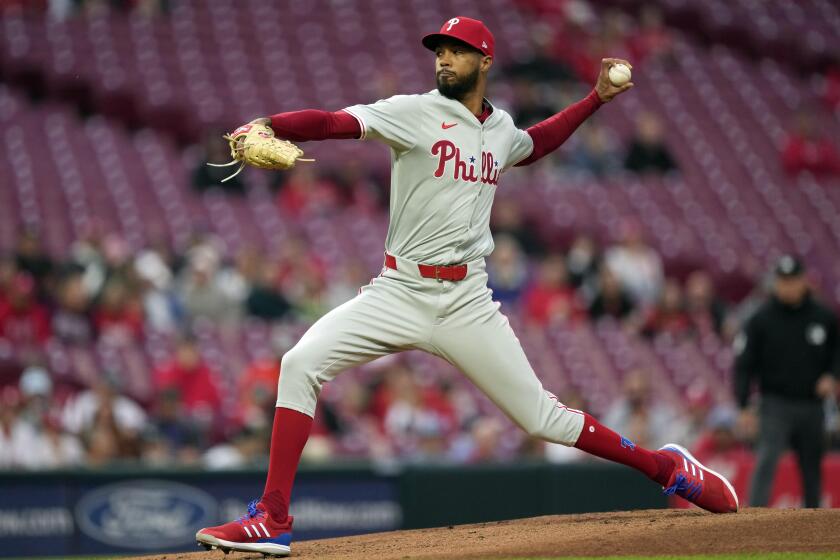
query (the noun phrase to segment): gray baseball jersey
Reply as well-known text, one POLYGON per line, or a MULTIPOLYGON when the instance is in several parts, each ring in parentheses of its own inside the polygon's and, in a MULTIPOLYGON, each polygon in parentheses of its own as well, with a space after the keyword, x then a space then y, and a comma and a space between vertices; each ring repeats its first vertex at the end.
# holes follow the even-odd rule
POLYGON ((391 148, 392 166, 390 203, 390 222, 386 242, 387 252, 418 262, 439 265, 469 262, 489 255, 494 247, 489 227, 490 211, 501 173, 530 155, 533 149, 532 138, 524 131, 516 128, 509 114, 495 107, 483 124, 460 102, 443 96, 436 90, 420 95, 399 95, 368 105, 357 105, 343 109, 359 120, 365 138, 381 140, 391 148))
POLYGON ((396 268, 388 267, 353 299, 336 308, 317 321, 282 359, 276 405, 313 415, 322 386, 346 369, 388 354, 415 349, 438 355, 458 368, 527 433, 559 444, 574 445, 583 427, 584 415, 561 404, 553 394, 543 389, 506 317, 501 313, 488 288, 484 257, 494 249, 489 224, 491 206, 501 173, 533 152, 531 136, 515 127, 510 116, 496 107, 483 124, 462 104, 433 92, 420 95, 397 96, 369 105, 355 105, 344 110, 358 118, 365 137, 379 140, 391 147, 392 163, 391 218, 385 250, 395 257, 396 268), (422 277, 417 264, 445 265, 467 263, 466 277, 460 281, 441 281, 422 277))

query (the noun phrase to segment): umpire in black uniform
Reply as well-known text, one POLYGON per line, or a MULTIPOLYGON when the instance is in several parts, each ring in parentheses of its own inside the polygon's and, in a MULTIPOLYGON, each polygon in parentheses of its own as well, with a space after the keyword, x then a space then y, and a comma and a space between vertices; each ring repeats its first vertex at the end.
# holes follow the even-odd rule
POLYGON ((840 347, 837 318, 831 310, 814 299, 810 293, 802 262, 792 256, 783 256, 776 264, 772 296, 755 312, 735 341, 735 390, 737 402, 742 411, 741 426, 755 425, 753 413, 747 408, 752 381, 757 381, 760 394, 758 421, 757 458, 750 496, 751 506, 767 506, 777 465, 781 454, 790 447, 797 453, 803 481, 805 507, 819 507, 821 491, 821 463, 825 442, 823 399, 835 395, 837 378, 840 373, 840 347))

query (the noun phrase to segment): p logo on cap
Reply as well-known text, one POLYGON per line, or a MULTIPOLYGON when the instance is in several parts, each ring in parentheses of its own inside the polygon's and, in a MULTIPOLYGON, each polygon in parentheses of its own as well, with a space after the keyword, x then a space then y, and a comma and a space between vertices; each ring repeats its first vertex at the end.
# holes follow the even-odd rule
POLYGON ((430 50, 435 50, 440 41, 449 38, 458 40, 474 48, 487 56, 494 56, 494 38, 492 34, 482 21, 464 16, 456 16, 443 23, 439 32, 426 35, 422 41, 423 45, 430 50))

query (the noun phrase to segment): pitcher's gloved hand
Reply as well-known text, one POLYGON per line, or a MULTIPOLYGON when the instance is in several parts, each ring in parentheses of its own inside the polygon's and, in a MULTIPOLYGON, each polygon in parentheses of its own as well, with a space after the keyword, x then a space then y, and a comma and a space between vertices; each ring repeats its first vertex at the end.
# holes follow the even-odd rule
POLYGON ((223 136, 230 144, 233 161, 226 164, 207 164, 216 167, 224 167, 239 164, 237 171, 221 181, 226 181, 238 175, 247 164, 263 169, 284 170, 292 168, 297 161, 315 161, 302 158, 305 152, 293 143, 275 137, 273 129, 266 123, 267 119, 257 119, 249 123, 241 126, 229 134, 223 136))

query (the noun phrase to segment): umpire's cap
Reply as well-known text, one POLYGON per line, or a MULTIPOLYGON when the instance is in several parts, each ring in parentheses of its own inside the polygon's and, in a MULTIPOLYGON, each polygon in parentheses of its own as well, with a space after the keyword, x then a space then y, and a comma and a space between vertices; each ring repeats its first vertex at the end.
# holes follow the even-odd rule
POLYGON ((804 265, 800 259, 792 255, 784 255, 778 259, 774 268, 776 277, 787 278, 797 277, 803 274, 805 270, 804 265))

